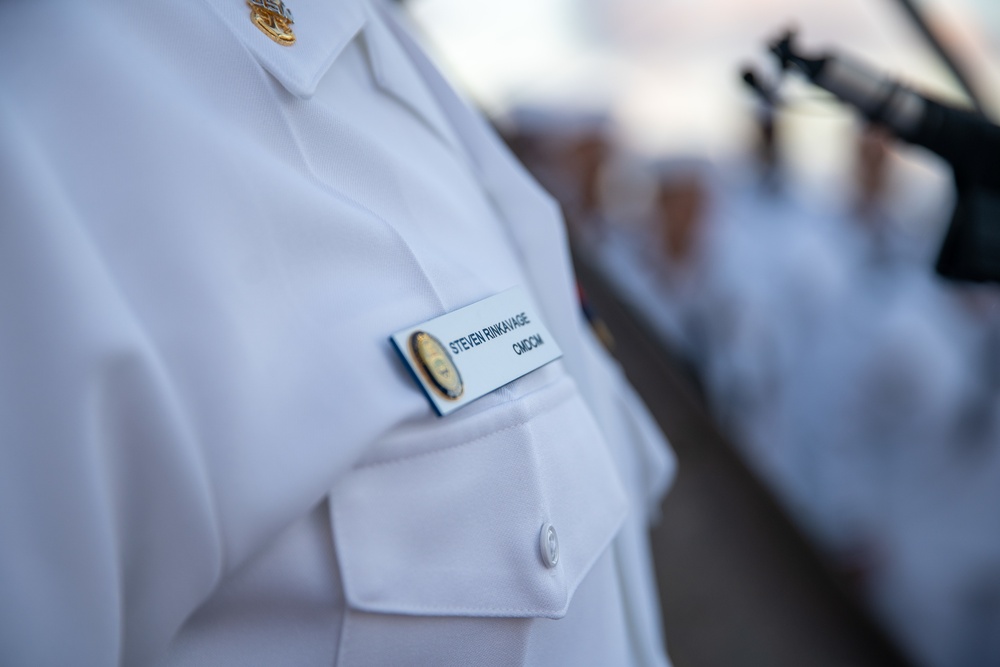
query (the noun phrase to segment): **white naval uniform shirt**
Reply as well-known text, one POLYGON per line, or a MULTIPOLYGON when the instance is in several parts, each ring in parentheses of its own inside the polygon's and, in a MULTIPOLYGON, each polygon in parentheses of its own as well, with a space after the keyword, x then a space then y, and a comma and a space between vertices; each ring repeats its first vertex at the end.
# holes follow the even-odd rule
POLYGON ((295 1, 297 45, 282 48, 257 31, 242 0, 183 3, 37 2, 4 8, 18 30, 1 45, 0 134, 3 216, 0 241, 0 663, 34 665, 373 665, 665 665, 645 531, 648 512, 669 480, 673 460, 630 390, 580 324, 558 211, 475 116, 461 104, 385 11, 358 0, 295 1), (529 289, 565 356, 445 418, 437 418, 389 345, 388 334, 516 286, 529 289), (558 528, 561 560, 551 569, 539 558, 538 535, 544 522, 558 528))

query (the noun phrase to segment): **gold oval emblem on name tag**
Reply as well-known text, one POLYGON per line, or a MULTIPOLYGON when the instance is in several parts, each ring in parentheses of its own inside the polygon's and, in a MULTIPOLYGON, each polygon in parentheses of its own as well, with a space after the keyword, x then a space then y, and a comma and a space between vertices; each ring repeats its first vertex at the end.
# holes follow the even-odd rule
POLYGON ((258 28, 274 41, 285 46, 290 46, 295 43, 296 37, 291 27, 294 22, 291 11, 285 6, 281 0, 246 0, 251 10, 251 19, 258 28))
POLYGON ((447 351, 437 339, 423 331, 414 332, 409 340, 411 352, 429 383, 439 394, 450 400, 456 400, 462 395, 464 388, 462 380, 457 368, 451 359, 447 351))

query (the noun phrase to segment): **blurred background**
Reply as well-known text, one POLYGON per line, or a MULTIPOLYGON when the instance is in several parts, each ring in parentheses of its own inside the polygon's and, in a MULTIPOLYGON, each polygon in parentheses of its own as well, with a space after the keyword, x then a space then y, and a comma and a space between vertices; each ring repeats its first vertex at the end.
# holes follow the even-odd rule
MULTIPOLYGON (((997 286, 954 283, 937 278, 932 269, 955 200, 951 169, 941 159, 865 125, 854 111, 797 77, 782 77, 765 45, 785 29, 796 28, 804 52, 846 52, 928 94, 968 107, 969 97, 897 0, 410 0, 403 7, 441 69, 492 120, 516 154, 563 206, 583 287, 606 322, 595 320, 677 448, 682 469, 654 537, 668 647, 676 665, 924 665, 931 667, 1000 666, 1000 290, 997 286), (748 65, 775 93, 769 104, 740 79, 748 65)), ((922 0, 917 4, 928 25, 960 66, 989 118, 1000 119, 1000 4, 995 0, 922 0)))

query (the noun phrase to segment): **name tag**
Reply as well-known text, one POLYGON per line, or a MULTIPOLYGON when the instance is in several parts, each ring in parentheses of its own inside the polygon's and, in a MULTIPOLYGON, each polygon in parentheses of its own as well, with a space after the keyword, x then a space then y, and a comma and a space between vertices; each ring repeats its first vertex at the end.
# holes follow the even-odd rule
POLYGON ((444 416, 465 405, 560 357, 562 352, 541 320, 537 309, 524 289, 517 287, 418 325, 399 331, 391 336, 391 340, 439 415, 444 416))

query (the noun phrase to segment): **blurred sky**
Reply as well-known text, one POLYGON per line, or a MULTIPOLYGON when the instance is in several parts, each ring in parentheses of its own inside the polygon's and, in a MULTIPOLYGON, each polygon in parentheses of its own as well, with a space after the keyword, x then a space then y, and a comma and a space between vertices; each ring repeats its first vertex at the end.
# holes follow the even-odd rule
MULTIPOLYGON (((756 102, 739 79, 740 66, 753 63, 763 74, 773 73, 773 65, 764 44, 787 26, 797 26, 803 49, 835 48, 863 59, 919 88, 960 102, 961 92, 893 0, 509 0, 500 3, 481 0, 413 0, 406 6, 440 65, 487 113, 501 121, 512 106, 528 104, 599 110, 610 114, 620 141, 638 154, 693 154, 727 161, 746 149, 756 102)), ((792 102, 785 124, 790 164, 805 181, 821 180, 844 167, 853 145, 843 139, 857 127, 851 113, 825 100, 816 89, 792 81, 785 91, 792 102)), ((996 0, 924 0, 920 2, 940 33, 966 63, 994 118, 1000 117, 1000 3, 996 0)))

